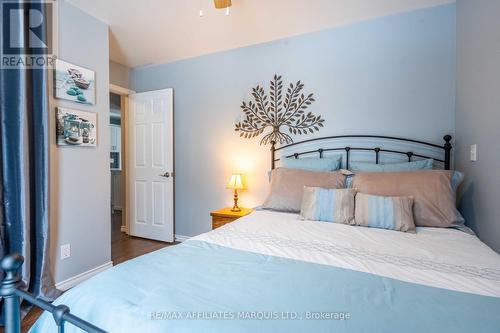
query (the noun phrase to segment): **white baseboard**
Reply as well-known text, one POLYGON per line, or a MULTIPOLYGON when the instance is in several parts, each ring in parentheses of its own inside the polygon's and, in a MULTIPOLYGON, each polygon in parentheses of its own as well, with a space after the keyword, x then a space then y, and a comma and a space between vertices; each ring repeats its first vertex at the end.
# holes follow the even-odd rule
POLYGON ((180 235, 175 234, 174 237, 175 241, 179 242, 183 242, 187 240, 192 237, 180 235))
POLYGON ((126 231, 126 226, 121 225, 123 226, 120 227, 120 231, 125 233, 126 231))
POLYGON ((60 290, 65 291, 73 287, 95 275, 113 266, 113 262, 111 261, 104 264, 82 273, 65 280, 58 283, 56 283, 55 287, 60 290))

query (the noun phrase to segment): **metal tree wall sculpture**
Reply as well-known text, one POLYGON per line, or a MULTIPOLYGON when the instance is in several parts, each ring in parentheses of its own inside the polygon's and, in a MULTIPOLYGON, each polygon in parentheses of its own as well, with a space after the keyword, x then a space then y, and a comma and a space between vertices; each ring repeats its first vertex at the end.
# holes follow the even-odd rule
POLYGON ((283 100, 283 92, 282 76, 275 75, 270 82, 269 99, 262 87, 258 86, 252 89, 252 94, 254 101, 242 102, 241 108, 244 114, 244 118, 235 124, 235 131, 240 132, 240 137, 249 138, 255 137, 263 133, 268 127, 273 130, 261 139, 260 145, 272 142, 282 144, 288 144, 293 142, 292 137, 284 132, 288 129, 289 134, 298 135, 313 133, 323 127, 324 119, 309 112, 305 113, 307 109, 315 100, 312 93, 306 96, 302 91, 305 85, 299 81, 294 84, 290 82, 283 100))

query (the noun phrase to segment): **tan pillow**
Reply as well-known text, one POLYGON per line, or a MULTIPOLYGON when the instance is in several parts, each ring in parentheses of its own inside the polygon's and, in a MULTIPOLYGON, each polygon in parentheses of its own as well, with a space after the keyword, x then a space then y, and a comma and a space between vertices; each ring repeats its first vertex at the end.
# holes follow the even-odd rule
POLYGON ((354 176, 353 186, 358 192, 375 195, 388 196, 414 196, 414 202, 413 211, 416 226, 437 227, 451 227, 463 223, 463 219, 456 207, 456 195, 450 181, 454 171, 442 170, 421 170, 423 171, 392 173, 359 173, 354 176))
POLYGON ((336 189, 344 187, 345 176, 338 171, 332 172, 323 172, 284 168, 278 168, 271 171, 271 186, 270 193, 263 205, 264 208, 272 209, 281 211, 296 212, 300 212, 304 186, 330 188, 336 189))

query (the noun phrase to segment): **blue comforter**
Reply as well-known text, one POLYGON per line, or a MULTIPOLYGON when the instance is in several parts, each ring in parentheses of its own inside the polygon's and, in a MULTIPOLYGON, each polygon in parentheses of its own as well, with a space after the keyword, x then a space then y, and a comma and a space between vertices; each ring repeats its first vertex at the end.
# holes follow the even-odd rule
MULTIPOLYGON (((191 240, 182 244, 154 252, 116 266, 98 275, 67 292, 55 302, 70 305, 71 312, 110 332, 185 332, 194 333, 211 332, 215 333, 264 332, 282 333, 305 332, 398 332, 500 332, 500 298, 476 295, 405 282, 372 274, 320 264, 238 250, 198 240, 191 240)), ((32 329, 32 333, 57 331, 50 314, 44 313, 32 329)), ((80 331, 66 323, 66 333, 80 331)))

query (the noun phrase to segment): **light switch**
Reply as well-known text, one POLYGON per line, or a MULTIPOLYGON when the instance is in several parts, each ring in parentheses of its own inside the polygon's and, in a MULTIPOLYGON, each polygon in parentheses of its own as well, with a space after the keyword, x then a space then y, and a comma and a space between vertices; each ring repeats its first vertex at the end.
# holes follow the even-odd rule
POLYGON ((473 144, 472 146, 471 144, 470 151, 470 160, 473 161, 477 161, 477 144, 473 144))

